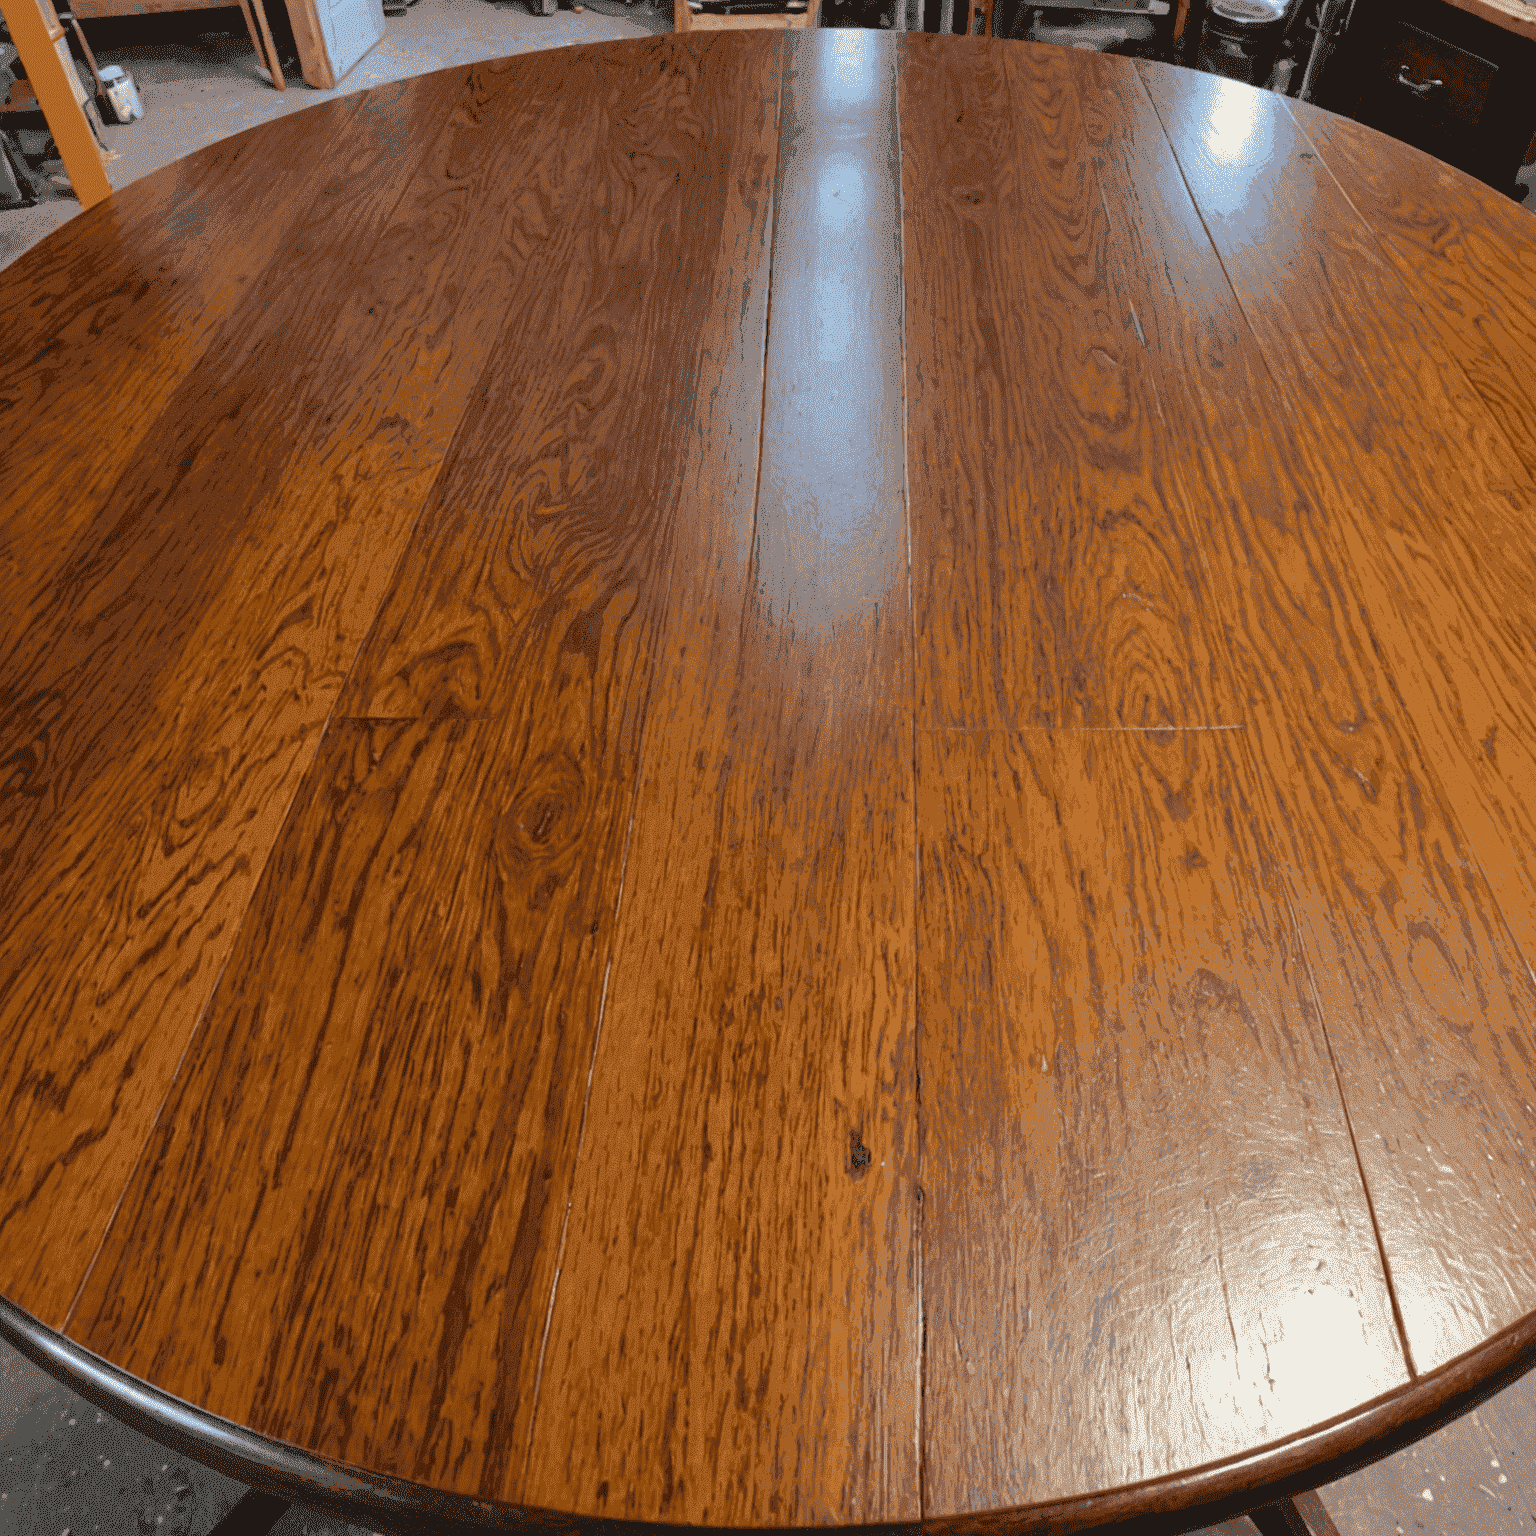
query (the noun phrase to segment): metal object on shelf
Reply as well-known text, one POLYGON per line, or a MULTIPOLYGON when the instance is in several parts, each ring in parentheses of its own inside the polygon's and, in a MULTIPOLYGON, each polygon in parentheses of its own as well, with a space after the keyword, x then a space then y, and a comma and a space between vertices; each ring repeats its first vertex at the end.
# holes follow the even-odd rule
POLYGON ((1211 0, 1206 17, 1198 55, 1198 68, 1208 72, 1262 87, 1273 68, 1290 12, 1283 0, 1211 0))
POLYGON ((110 111, 116 123, 121 124, 143 118, 144 110, 132 77, 121 66, 110 65, 100 70, 105 110, 110 111))

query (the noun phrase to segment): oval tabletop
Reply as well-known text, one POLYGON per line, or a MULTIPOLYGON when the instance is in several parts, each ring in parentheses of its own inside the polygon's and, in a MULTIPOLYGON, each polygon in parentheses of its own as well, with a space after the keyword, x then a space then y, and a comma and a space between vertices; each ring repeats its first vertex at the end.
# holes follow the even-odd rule
POLYGON ((1536 222, 1463 175, 1317 110, 1201 74, 1023 43, 828 30, 653 38, 454 68, 343 98, 212 145, 81 215, 6 272, 2 371, 0 1287, 6 1336, 126 1416, 259 1484, 373 1518, 785 1527, 826 1523, 1069 1530, 1124 1516, 1237 1508, 1424 1429, 1536 1358, 1536 301, 1536 222))

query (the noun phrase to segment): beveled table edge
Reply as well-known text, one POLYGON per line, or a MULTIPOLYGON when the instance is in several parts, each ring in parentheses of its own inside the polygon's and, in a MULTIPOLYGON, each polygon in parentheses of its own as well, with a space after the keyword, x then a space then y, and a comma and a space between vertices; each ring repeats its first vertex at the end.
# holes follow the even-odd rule
MULTIPOLYGON (((1136 1530, 1137 1536, 1173 1536, 1231 1518, 1274 1499, 1315 1488, 1401 1449, 1471 1410, 1536 1365, 1535 1312, 1448 1363, 1342 1415, 1257 1450, 1183 1472, 1099 1493, 982 1513, 833 1528, 853 1533, 930 1533, 953 1536, 1136 1530)), ((46 1373, 103 1411, 165 1446, 262 1492, 391 1532, 458 1536, 500 1530, 591 1533, 595 1536, 624 1536, 672 1529, 716 1533, 804 1530, 811 1527, 711 1527, 581 1516, 492 1502, 353 1467, 238 1425, 154 1387, 81 1346, 0 1295, 0 1336, 46 1373)))

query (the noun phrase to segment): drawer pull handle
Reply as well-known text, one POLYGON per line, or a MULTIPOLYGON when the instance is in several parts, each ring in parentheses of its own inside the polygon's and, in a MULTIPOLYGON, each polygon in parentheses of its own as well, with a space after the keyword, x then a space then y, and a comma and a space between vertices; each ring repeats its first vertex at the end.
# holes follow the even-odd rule
POLYGON ((1397 75, 1397 82, 1420 100, 1425 100, 1437 91, 1445 89, 1445 82, 1439 78, 1416 80, 1411 77, 1408 64, 1404 63, 1400 65, 1397 75))

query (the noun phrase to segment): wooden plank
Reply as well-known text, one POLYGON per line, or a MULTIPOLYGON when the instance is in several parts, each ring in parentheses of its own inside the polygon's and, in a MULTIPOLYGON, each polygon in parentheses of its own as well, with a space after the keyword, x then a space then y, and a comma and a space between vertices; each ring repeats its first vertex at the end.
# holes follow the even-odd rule
MULTIPOLYGON (((680 218, 671 200, 676 179, 645 135, 665 129, 702 165, 708 158, 688 134, 691 93, 697 88, 719 113, 720 71, 738 68, 777 101, 778 80, 762 86, 757 74, 778 57, 779 41, 764 36, 744 45, 739 66, 725 63, 730 47, 705 71, 705 49, 648 39, 658 78, 648 84, 629 44, 621 43, 584 50, 583 99, 566 108, 569 129, 600 111, 607 132, 592 173, 599 197, 621 199, 595 232, 558 227, 544 175, 529 176, 513 202, 555 246, 548 279, 541 287, 525 282, 475 407, 473 425, 483 444, 479 457, 465 444, 457 449, 452 495, 439 491, 352 671, 337 713, 374 719, 479 713, 495 709, 498 692, 514 686, 529 658, 503 647, 507 594, 485 595, 501 575, 494 563, 500 522, 476 522, 472 509, 482 504, 523 518, 545 493, 558 508, 594 495, 592 477, 620 474, 636 432, 684 428, 661 414, 637 379, 669 401, 695 366, 687 346, 672 335, 651 335, 650 325, 674 325, 675 291, 656 280, 639 283, 653 259, 642 250, 645 216, 680 218), (508 463, 529 481, 521 502, 507 500, 508 463), (679 357, 676 379, 657 370, 660 347, 679 357), (645 156, 632 188, 615 160, 645 156), (639 391, 613 401, 606 391, 639 391), (618 324, 634 350, 620 346, 618 324)), ((519 561, 517 604, 537 603, 544 564, 563 561, 560 525, 534 522, 538 540, 499 558, 519 561)), ((701 232, 685 226, 713 264, 722 226, 707 224, 701 232)), ((659 450, 656 465, 629 468, 637 476, 673 472, 679 449, 659 450)), ((750 133, 732 151, 754 165, 750 133)), ((705 335, 705 320, 695 316, 689 341, 705 335)), ((512 242, 515 255, 531 242, 526 234, 512 242)), ((636 483, 659 495, 664 481, 636 483)), ((722 120, 713 130, 730 136, 734 131, 722 120)), ((710 163, 712 178, 727 173, 710 163)), ((544 643, 541 622, 533 643, 544 643)))
MULTIPOLYGON (((1031 1504, 1187 1470, 1308 1426, 1406 1379, 1369 1216, 1271 840, 1261 826, 1259 782, 1246 749, 1248 700, 1222 633, 1223 614, 1190 521, 1182 465, 1198 445, 1240 489, 1268 478, 1224 417, 1165 394, 1162 375, 1187 363, 1159 347, 1159 315, 1130 304, 1118 261, 1135 189, 1097 175, 1080 99, 1093 55, 992 44, 951 50, 914 37, 902 81, 920 860, 919 1009, 922 1033, 925 1514, 937 1516, 1031 1504)), ((1135 85, 1126 63, 1104 60, 1104 74, 1135 85)))
POLYGON ((56 582, 75 543, 93 525, 100 541, 101 507, 177 391, 219 335, 257 322, 249 307, 263 271, 306 221, 337 163, 344 164, 399 114, 399 90, 324 103, 302 120, 292 115, 218 142, 123 189, 106 207, 75 216, 67 238, 43 240, 9 267, 0 297, 0 322, 10 340, 0 393, 0 457, 6 464, 0 532, 0 654, 8 676, 18 642, 56 582), (81 378, 94 381, 89 401, 80 398, 81 378))
POLYGON ((925 1510, 934 1517, 1040 1502, 1193 1469, 1316 1423, 1405 1380, 1370 1225, 1307 985, 1307 968, 1251 798, 1252 774, 1239 733, 1212 730, 969 733, 951 729, 920 732, 918 801, 923 879, 919 1008, 923 1024, 925 1510))
POLYGON ((1463 371, 1530 474, 1536 475, 1536 397, 1523 383, 1536 376, 1536 215, 1496 190, 1399 141, 1304 102, 1288 100, 1287 105, 1345 195, 1388 254, 1447 359, 1463 371))
MULTIPOLYGON (((567 71, 522 97, 533 117, 462 145, 472 228, 508 253, 516 291, 477 295, 476 318, 502 323, 495 349, 347 689, 351 705, 371 714, 332 722, 153 1142, 130 1187, 79 1308, 73 1335, 184 1398, 318 1452, 484 1499, 522 1498, 541 1351, 614 933, 645 710, 681 517, 694 498, 713 505, 712 467, 731 456, 753 464, 761 395, 760 292, 782 41, 768 33, 726 50, 668 38, 554 56, 567 71), (499 147, 532 140, 547 151, 498 165, 499 147)), ((434 249, 429 205, 415 219, 416 244, 434 249)))
POLYGON ((86 21, 108 17, 128 16, 188 10, 224 8, 210 4, 210 0, 71 0, 70 9, 80 19, 86 21))
POLYGON ((918 709, 936 725, 1003 730, 1231 723, 1240 717, 1223 682, 1228 661, 1218 632, 1213 639, 1191 594, 1200 582, 1198 549, 1158 501, 1169 496, 1168 443, 1147 400, 1133 397, 1121 352, 1123 322, 1103 284, 1104 230, 1082 200, 1087 189, 1068 89, 1058 80, 1010 91, 996 47, 959 51, 951 68, 915 33, 908 51, 924 85, 907 89, 912 126, 902 139, 910 201, 906 224, 911 263, 911 474, 938 520, 919 563, 931 576, 923 625, 932 662, 918 671, 918 709), (1019 155, 1050 174, 1033 185, 1013 165, 1019 155), (929 118, 944 119, 946 138, 935 140, 929 118))
POLYGON ((1165 189, 1166 223, 1142 236, 1158 262, 1128 264, 1210 330, 1200 349, 1219 362, 1225 400, 1248 401, 1262 379, 1274 406, 1244 417, 1291 494, 1207 520, 1205 545, 1222 592, 1237 668, 1258 700, 1250 742, 1258 762, 1349 1109, 1413 1366, 1421 1372, 1449 1360, 1536 1307, 1535 1067, 1528 1036, 1536 989, 1528 964, 1535 911, 1529 801, 1536 753, 1526 657, 1535 631, 1529 477, 1478 396, 1444 357, 1422 312, 1287 112, 1253 117, 1250 96, 1225 82, 1146 66, 1141 70, 1178 161, 1161 156, 1146 113, 1137 113, 1138 175, 1165 189), (1241 323, 1206 298, 1229 282, 1242 308, 1241 323), (1176 194, 1186 181, 1199 215, 1176 194))
MULTIPOLYGON (((387 115, 332 173, 313 219, 260 275, 249 334, 223 332, 176 388, 156 427, 129 459, 6 665, 3 918, 9 935, 0 1001, 6 1095, 19 1094, 15 1135, 4 1146, 0 1290, 50 1323, 61 1324, 216 980, 284 816, 491 347, 484 313, 501 313, 521 286, 517 251, 480 220, 484 201, 505 177, 563 164, 559 119, 537 133, 566 80, 563 60, 511 62, 387 87, 394 129, 457 121, 403 156, 387 115)), ((537 250, 547 210, 509 214, 509 238, 537 250)))
MULTIPOLYGON (((1484 184, 1385 136, 1298 101, 1288 107, 1357 214, 1375 235, 1399 279, 1398 308, 1412 316, 1444 388, 1437 405, 1451 398, 1484 408, 1497 427, 1496 446, 1515 455, 1518 505, 1530 507, 1536 463, 1536 407, 1528 383, 1536 367, 1536 218, 1484 184)), ((1483 559, 1443 493, 1406 502, 1409 520, 1418 524, 1400 569, 1395 607, 1407 617, 1397 665, 1418 696, 1440 697, 1452 737, 1477 744, 1471 755, 1480 794, 1464 796, 1459 809, 1526 953, 1535 936, 1522 918, 1536 900, 1536 806, 1530 795, 1536 780, 1536 714, 1526 686, 1533 633, 1522 586, 1499 578, 1502 563, 1530 573, 1536 544, 1524 519, 1509 517, 1509 491, 1498 484, 1490 517, 1507 543, 1498 560, 1483 559), (1434 660, 1422 669, 1421 652, 1434 660)), ((1482 448, 1473 446, 1471 462, 1482 465, 1482 448)))
POLYGON ((753 524, 750 471, 740 494, 722 498, 701 484, 678 553, 604 1018, 531 1449, 529 1498, 541 1506, 621 1518, 754 1526, 917 1519, 918 1322, 912 917, 913 863, 906 527, 903 485, 899 193, 894 91, 896 40, 844 29, 792 39, 785 89, 773 253, 760 490, 753 524))

